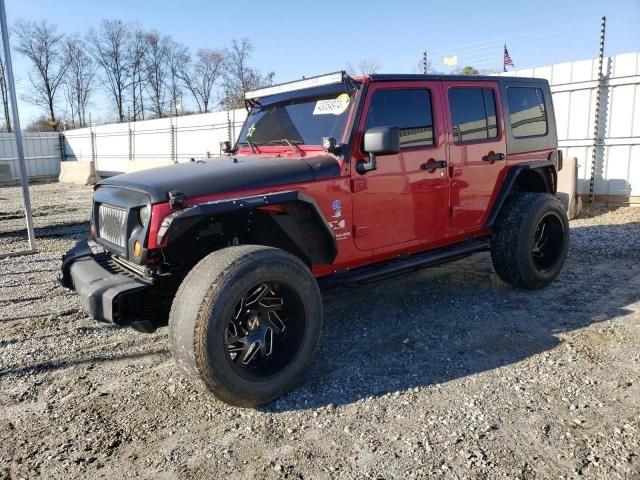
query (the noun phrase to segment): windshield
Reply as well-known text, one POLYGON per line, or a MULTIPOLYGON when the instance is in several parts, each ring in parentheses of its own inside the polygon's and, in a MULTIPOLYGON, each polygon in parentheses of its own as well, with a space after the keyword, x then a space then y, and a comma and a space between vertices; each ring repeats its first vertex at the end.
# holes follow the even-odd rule
POLYGON ((308 98, 299 98, 263 106, 257 104, 251 109, 246 122, 239 137, 239 144, 249 144, 257 146, 272 145, 284 145, 283 140, 296 144, 321 145, 321 137, 334 137, 339 143, 342 139, 348 116, 349 105, 353 99, 346 93, 308 98))

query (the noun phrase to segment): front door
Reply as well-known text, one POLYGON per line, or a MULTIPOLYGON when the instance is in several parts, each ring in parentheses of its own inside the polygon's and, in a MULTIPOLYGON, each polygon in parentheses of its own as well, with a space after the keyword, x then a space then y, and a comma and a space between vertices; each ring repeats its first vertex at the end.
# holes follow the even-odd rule
MULTIPOLYGON (((377 156, 377 170, 361 174, 352 168, 352 198, 355 246, 362 250, 370 250, 417 240, 427 241, 445 226, 448 208, 448 177, 446 165, 445 130, 442 111, 441 82, 427 81, 421 83, 391 82, 371 83, 365 101, 364 115, 359 124, 359 139, 366 129, 379 126, 397 126, 400 130, 400 150, 398 154, 377 156)), ((355 154, 354 163, 368 158, 360 143, 355 154)))
POLYGON ((506 166, 506 149, 502 111, 498 86, 497 82, 450 82, 443 82, 443 91, 447 106, 449 149, 449 174, 451 178, 450 194, 451 222, 454 231, 460 232, 477 230, 482 227, 487 218, 493 199, 497 194, 500 183, 498 179, 504 173, 506 166))

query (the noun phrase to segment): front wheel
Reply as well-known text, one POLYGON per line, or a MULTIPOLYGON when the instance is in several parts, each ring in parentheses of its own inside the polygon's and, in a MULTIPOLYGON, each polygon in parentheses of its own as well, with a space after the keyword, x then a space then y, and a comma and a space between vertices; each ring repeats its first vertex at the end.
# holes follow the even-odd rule
POLYGON ((541 193, 522 192, 513 194, 503 207, 496 223, 491 240, 491 255, 494 268, 499 277, 507 283, 521 288, 536 289, 546 286, 556 278, 562 269, 569 247, 569 226, 566 213, 560 201, 553 195, 541 193))
POLYGON ((212 253, 199 262, 184 280, 175 297, 169 320, 171 349, 178 366, 202 386, 221 400, 236 406, 253 407, 272 401, 287 392, 302 376, 313 358, 320 336, 322 324, 322 302, 317 282, 307 267, 297 258, 279 249, 252 245, 226 248, 212 253))

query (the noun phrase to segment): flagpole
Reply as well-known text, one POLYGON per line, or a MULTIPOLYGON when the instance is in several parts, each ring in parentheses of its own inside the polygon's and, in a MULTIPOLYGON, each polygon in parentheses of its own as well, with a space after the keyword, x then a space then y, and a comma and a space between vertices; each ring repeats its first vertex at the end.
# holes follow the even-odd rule
POLYGON ((503 58, 503 72, 505 73, 507 72, 506 65, 505 54, 507 50, 506 49, 506 42, 504 43, 503 58))

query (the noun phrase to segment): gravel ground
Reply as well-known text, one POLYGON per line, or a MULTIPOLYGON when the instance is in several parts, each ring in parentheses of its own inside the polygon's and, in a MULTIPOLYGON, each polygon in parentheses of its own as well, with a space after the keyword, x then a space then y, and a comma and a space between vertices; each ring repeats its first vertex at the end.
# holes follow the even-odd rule
MULTIPOLYGON (((167 347, 167 329, 148 335, 90 321, 80 310, 77 296, 58 287, 55 281, 61 254, 86 233, 91 189, 52 184, 32 187, 39 254, 0 260, 0 478, 290 478, 294 479, 369 478, 639 478, 640 468, 640 209, 592 210, 573 222, 571 253, 560 279, 544 291, 515 291, 497 279, 486 254, 359 289, 331 291, 325 295, 325 331, 317 358, 302 385, 265 409, 251 410, 230 407, 194 389, 175 369, 167 347)), ((4 188, 0 190, 0 253, 25 244, 20 213, 19 188, 4 188)))

